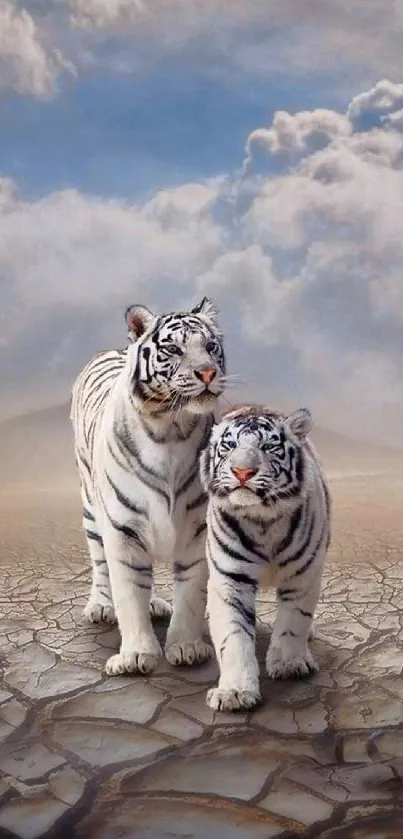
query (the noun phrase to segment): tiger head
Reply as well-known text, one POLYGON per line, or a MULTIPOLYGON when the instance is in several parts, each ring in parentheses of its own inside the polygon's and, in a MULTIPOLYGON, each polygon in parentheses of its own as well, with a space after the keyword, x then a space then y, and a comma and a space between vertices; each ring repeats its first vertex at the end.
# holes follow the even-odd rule
POLYGON ((126 320, 131 341, 128 352, 130 381, 129 387, 141 406, 150 413, 159 414, 184 410, 194 414, 204 414, 214 411, 217 398, 224 391, 225 359, 222 334, 219 327, 215 308, 206 297, 189 312, 176 312, 159 316, 153 314, 144 306, 131 306, 126 312, 126 320))
POLYGON ((301 495, 306 478, 305 442, 312 425, 311 413, 306 409, 299 409, 287 417, 267 408, 258 406, 243 406, 227 413, 213 430, 208 448, 202 453, 200 466, 203 485, 210 496, 220 499, 234 508, 249 508, 258 505, 261 509, 282 505, 288 506, 296 497, 301 495))

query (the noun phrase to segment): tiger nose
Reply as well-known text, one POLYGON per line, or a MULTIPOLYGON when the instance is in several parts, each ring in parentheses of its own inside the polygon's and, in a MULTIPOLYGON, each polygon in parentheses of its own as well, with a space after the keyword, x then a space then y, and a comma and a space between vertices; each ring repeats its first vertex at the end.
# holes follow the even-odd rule
POLYGON ((197 370, 194 371, 196 377, 202 381, 205 385, 209 385, 212 381, 216 375, 216 369, 209 367, 208 367, 197 370))
POLYGON ((252 468, 232 467, 231 470, 240 483, 241 485, 245 485, 248 480, 256 474, 257 470, 252 468))

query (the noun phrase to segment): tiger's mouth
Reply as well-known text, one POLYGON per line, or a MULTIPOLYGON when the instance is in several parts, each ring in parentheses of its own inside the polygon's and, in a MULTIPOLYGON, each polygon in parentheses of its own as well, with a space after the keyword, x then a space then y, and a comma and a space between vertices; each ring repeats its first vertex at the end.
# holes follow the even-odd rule
POLYGON ((230 504, 237 508, 250 507, 262 507, 262 501, 255 489, 245 486, 238 486, 240 487, 235 487, 228 492, 227 498, 230 504))
POLYGON ((204 390, 190 399, 193 401, 198 401, 203 402, 210 399, 217 399, 221 392, 215 392, 211 390, 208 387, 204 390))

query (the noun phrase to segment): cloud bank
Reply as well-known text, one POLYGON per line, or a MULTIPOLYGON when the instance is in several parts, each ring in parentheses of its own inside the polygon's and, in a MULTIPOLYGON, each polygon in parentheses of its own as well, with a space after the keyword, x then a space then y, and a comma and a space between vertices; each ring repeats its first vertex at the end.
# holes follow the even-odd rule
MULTIPOLYGON (((247 0, 164 0, 60 0, 47 4, 40 0, 0 0, 0 64, 3 89, 40 97, 53 95, 67 75, 85 75, 92 66, 103 67, 106 72, 136 74, 165 55, 176 55, 180 49, 191 49, 194 55, 199 52, 207 73, 216 64, 227 84, 232 84, 245 72, 252 77, 267 78, 268 73, 309 78, 318 73, 340 72, 341 55, 347 80, 351 74, 370 83, 382 73, 392 77, 400 73, 403 32, 403 15, 400 3, 386 3, 381 0, 366 0, 364 10, 362 0, 304 0, 303 13, 297 16, 295 0, 247 0)), ((346 89, 352 84, 346 81, 346 89)))
POLYGON ((230 357, 256 397, 306 402, 314 408, 319 419, 335 428, 399 446, 403 421, 403 166, 402 86, 385 80, 353 98, 345 113, 319 110, 275 114, 271 124, 251 132, 238 173, 157 193, 152 199, 140 205, 91 197, 74 190, 59 191, 39 201, 21 201, 16 184, 3 178, 0 191, 0 275, 3 279, 1 344, 3 379, 33 395, 38 382, 51 394, 66 392, 72 377, 92 351, 125 340, 121 312, 126 305, 140 300, 161 310, 184 304, 209 293, 223 309, 230 357), (276 171, 265 164, 276 159, 276 171))

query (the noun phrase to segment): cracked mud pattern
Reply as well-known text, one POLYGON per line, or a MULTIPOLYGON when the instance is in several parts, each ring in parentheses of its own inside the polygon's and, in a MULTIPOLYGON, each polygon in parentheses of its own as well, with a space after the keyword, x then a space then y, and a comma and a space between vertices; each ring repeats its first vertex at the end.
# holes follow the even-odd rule
MULTIPOLYGON (((65 491, 5 493, 0 497, 1 590, 0 787, 0 837, 60 839, 166 839, 261 839, 297 837, 332 839, 391 839, 403 836, 403 584, 403 476, 334 479, 335 528, 317 618, 317 638, 312 645, 321 664, 320 674, 305 682, 263 683, 264 704, 252 714, 217 715, 205 705, 205 693, 217 677, 216 664, 179 670, 165 664, 151 677, 106 678, 102 664, 119 643, 116 629, 86 627, 80 616, 90 584, 76 495, 65 491)), ((260 645, 264 650, 274 609, 273 594, 262 596, 259 607, 260 645)), ((157 572, 160 592, 169 596, 171 583, 167 569, 157 572)))

